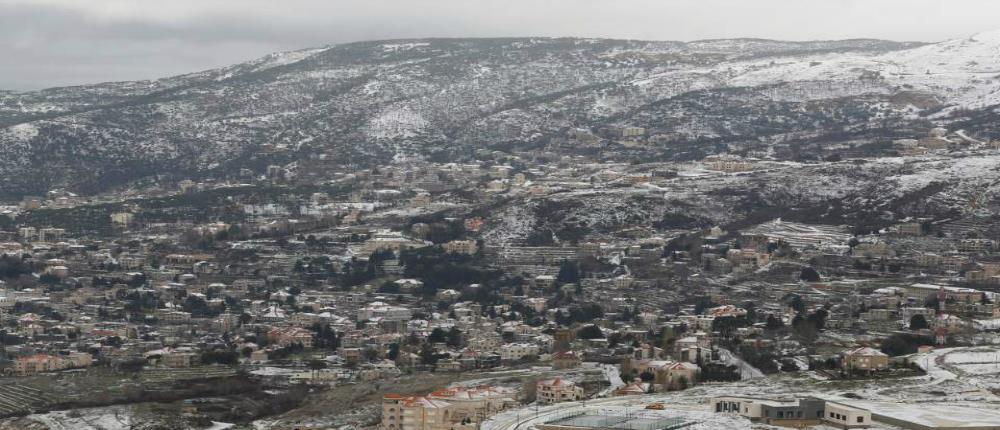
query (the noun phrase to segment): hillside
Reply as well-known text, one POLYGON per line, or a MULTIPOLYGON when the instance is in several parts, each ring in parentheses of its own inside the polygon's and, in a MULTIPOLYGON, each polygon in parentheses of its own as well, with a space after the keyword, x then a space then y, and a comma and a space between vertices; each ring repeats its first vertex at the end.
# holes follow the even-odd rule
POLYGON ((729 145, 765 145, 789 141, 818 142, 845 137, 873 141, 937 123, 959 120, 976 123, 969 111, 986 109, 1000 103, 1000 32, 928 45, 870 40, 790 42, 748 39, 700 41, 691 43, 580 39, 438 39, 356 43, 275 54, 229 67, 151 81, 108 83, 22 93, 0 92, 0 196, 34 195, 58 186, 89 194, 144 177, 178 178, 228 175, 244 166, 260 173, 266 166, 322 157, 348 169, 406 156, 426 156, 445 161, 463 159, 479 148, 532 148, 564 134, 570 127, 642 126, 663 137, 657 141, 663 159, 688 158, 719 151, 729 145))

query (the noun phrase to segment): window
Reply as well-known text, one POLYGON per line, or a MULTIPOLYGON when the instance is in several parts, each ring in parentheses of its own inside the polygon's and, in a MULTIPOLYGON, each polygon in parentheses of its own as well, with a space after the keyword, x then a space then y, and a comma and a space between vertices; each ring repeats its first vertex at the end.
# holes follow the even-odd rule
POLYGON ((859 423, 863 423, 864 421, 864 417, 862 416, 858 416, 856 420, 858 424, 859 423))
POLYGON ((833 418, 835 414, 832 412, 830 412, 829 415, 830 418, 833 418))

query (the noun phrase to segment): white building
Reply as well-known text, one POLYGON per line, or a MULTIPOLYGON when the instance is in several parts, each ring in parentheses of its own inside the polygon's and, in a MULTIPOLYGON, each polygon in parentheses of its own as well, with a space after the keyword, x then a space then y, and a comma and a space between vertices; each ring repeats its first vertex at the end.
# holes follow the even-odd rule
POLYGON ((537 345, 525 343, 512 343, 508 344, 505 344, 500 348, 501 360, 506 361, 516 361, 532 355, 536 356, 540 353, 540 349, 537 345))
POLYGON ((410 309, 403 307, 395 306, 391 306, 383 302, 376 301, 363 308, 358 309, 357 318, 359 321, 372 320, 378 318, 384 321, 407 321, 411 319, 412 313, 410 309))

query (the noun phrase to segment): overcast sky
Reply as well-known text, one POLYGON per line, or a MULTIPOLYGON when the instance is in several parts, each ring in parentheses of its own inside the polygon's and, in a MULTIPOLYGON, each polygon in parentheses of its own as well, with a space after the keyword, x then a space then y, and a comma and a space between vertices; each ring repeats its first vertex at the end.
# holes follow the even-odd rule
POLYGON ((28 90, 53 86, 155 78, 242 62, 272 52, 362 40, 427 37, 572 36, 668 40, 692 40, 712 38, 751 37, 793 40, 841 39, 867 37, 911 41, 937 41, 1000 28, 1000 0, 460 0, 0 0, 0 89, 28 90))

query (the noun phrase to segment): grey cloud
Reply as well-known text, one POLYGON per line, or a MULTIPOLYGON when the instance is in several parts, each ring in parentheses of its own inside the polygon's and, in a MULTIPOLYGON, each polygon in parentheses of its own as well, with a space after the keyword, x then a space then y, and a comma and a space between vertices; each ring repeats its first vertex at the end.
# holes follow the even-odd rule
POLYGON ((290 50, 361 40, 430 37, 567 36, 678 40, 735 37, 756 37, 797 40, 869 37, 902 40, 936 41, 1000 27, 1000 3, 990 0, 496 0, 231 0, 0 0, 0 56, 0 89, 28 89, 106 81, 155 78, 227 65, 281 50, 290 50))

